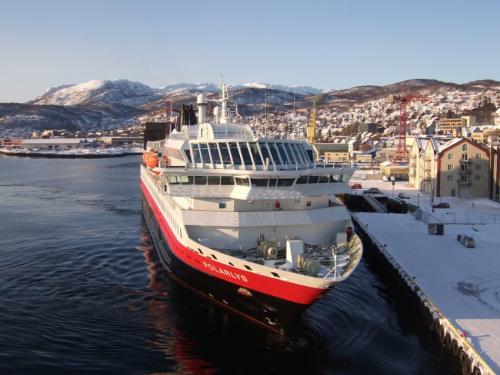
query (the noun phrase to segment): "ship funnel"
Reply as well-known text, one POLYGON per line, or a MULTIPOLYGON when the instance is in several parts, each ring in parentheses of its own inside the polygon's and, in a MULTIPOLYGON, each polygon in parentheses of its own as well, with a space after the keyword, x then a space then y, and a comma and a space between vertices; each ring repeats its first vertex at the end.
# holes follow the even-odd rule
POLYGON ((213 113, 215 118, 215 123, 220 123, 221 114, 221 110, 220 106, 215 106, 213 113))
POLYGON ((206 122, 206 116, 207 104, 208 100, 207 99, 207 95, 204 93, 200 93, 197 97, 198 117, 198 124, 202 124, 206 122))

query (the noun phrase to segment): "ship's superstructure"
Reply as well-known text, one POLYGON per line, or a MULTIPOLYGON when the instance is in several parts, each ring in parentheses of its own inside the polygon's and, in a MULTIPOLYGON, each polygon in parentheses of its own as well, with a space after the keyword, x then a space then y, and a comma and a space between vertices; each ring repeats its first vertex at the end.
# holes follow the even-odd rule
POLYGON ((220 105, 214 108, 214 121, 207 121, 207 98, 203 93, 198 96, 198 120, 196 125, 185 125, 170 134, 164 141, 149 142, 141 170, 141 186, 144 198, 144 214, 159 254, 159 258, 170 276, 184 285, 228 309, 281 333, 306 308, 336 284, 346 279, 358 264, 362 253, 362 243, 353 233, 349 213, 336 196, 349 190, 348 182, 354 170, 348 166, 326 166, 316 164, 312 148, 304 141, 281 139, 256 139, 248 126, 232 124, 228 110, 228 90, 223 84, 220 105))

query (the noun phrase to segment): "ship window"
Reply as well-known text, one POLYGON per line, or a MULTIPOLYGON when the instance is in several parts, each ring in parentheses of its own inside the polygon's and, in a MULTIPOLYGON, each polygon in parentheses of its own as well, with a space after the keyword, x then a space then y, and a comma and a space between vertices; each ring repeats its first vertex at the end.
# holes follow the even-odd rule
POLYGON ((309 162, 313 162, 314 158, 313 160, 313 151, 311 150, 306 150, 306 154, 308 158, 309 162))
POLYGON ((219 145, 220 151, 222 155, 222 160, 224 164, 231 164, 231 159, 230 157, 228 148, 226 143, 220 143, 219 145))
POLYGON ((252 268, 250 266, 246 265, 243 266, 248 270, 252 271, 252 268))
POLYGON ((253 165, 249 150, 246 143, 240 143, 240 149, 242 154, 243 160, 245 164, 251 166, 253 165))
POLYGON ((313 202, 310 201, 306 201, 306 205, 307 207, 311 207, 311 203, 313 202))
POLYGON ((278 149, 281 156, 281 158, 284 164, 290 164, 290 162, 287 157, 282 143, 277 143, 278 149))
POLYGON ((259 152, 257 144, 258 143, 252 142, 248 144, 254 161, 256 165, 262 165, 263 163, 261 158, 259 152))
POLYGON ((224 185, 234 185, 234 177, 232 176, 222 176, 221 179, 221 184, 224 185))
POLYGON ((178 176, 170 175, 168 175, 167 178, 168 183, 172 185, 179 184, 180 184, 180 180, 178 180, 178 176))
POLYGON ((213 162, 213 163, 218 164, 222 163, 221 162, 221 161, 218 149, 216 143, 210 143, 209 146, 210 151, 213 162))
POLYGON ((196 176, 195 175, 194 180, 195 185, 206 185, 207 183, 207 177, 205 176, 196 176))
POLYGON ((241 158, 238 149, 237 144, 232 142, 233 143, 229 143, 230 151, 235 165, 240 165, 241 163, 241 158))
POLYGON ((278 178, 278 183, 277 185, 281 187, 286 186, 292 186, 294 182, 295 179, 293 178, 280 178, 279 180, 278 178))
POLYGON ((217 260, 217 257, 213 254, 211 254, 211 256, 213 259, 217 260))
POLYGON ((211 160, 209 154, 208 145, 203 143, 204 144, 200 144, 202 160, 203 163, 207 163, 210 164, 211 162, 211 160))
POLYGON ((286 144, 286 146, 289 156, 294 159, 295 164, 300 164, 300 159, 298 159, 297 154, 296 156, 295 150, 293 146, 293 144, 286 144))
POLYGON ((279 158, 275 143, 269 143, 268 145, 273 159, 275 164, 281 164, 280 158, 279 158))
POLYGON ((270 157, 268 149, 265 143, 261 142, 259 144, 263 159, 265 164, 266 159, 269 159, 269 164, 272 164, 272 161, 270 157))
POLYGON ((298 160, 301 162, 299 163, 304 163, 304 160, 302 155, 300 151, 300 145, 298 144, 292 144, 293 148, 294 148, 296 153, 298 157, 298 160))
POLYGON ((242 186, 249 186, 249 181, 247 177, 235 177, 236 184, 242 186))
POLYGON ((219 209, 225 209, 226 207, 226 203, 224 202, 219 202, 219 209))
POLYGON ((268 185, 268 179, 260 179, 252 178, 251 180, 252 186, 261 187, 267 187, 268 185))
POLYGON ((208 185, 220 185, 220 176, 208 176, 208 185))
POLYGON ((190 163, 192 162, 191 155, 191 154, 190 150, 185 150, 185 154, 188 161, 190 163))
POLYGON ((307 184, 309 176, 300 176, 297 180, 296 184, 307 184))
POLYGON ((330 178, 330 182, 331 182, 335 183, 340 182, 341 178, 341 175, 331 175, 330 178))
POLYGON ((295 144, 291 143, 289 145, 288 143, 289 150, 290 148, 289 154, 293 156, 293 157, 296 162, 296 164, 300 164, 301 162, 301 161, 297 152, 295 148, 295 144))
POLYGON ((349 175, 342 175, 341 179, 343 183, 344 182, 347 183, 349 181, 350 177, 349 175))
POLYGON ((199 248, 198 247, 198 252, 203 255, 203 251, 199 248))
POLYGON ((272 187, 276 187, 277 181, 277 179, 276 178, 272 178, 270 179, 269 180, 269 185, 267 186, 272 187))
POLYGON ((228 264, 232 266, 234 266, 234 264, 233 263, 229 261, 228 264))
POLYGON ((192 144, 193 149, 194 159, 195 163, 201 163, 201 153, 199 149, 199 144, 192 144))
POLYGON ((277 278, 280 278, 279 274, 278 274, 275 272, 271 272, 272 275, 277 278))
POLYGON ((319 183, 328 183, 329 179, 329 176, 320 176, 319 179, 319 183))
POLYGON ((317 183, 319 179, 319 176, 310 176, 309 179, 308 183, 311 184, 317 183))
POLYGON ((184 185, 192 185, 193 183, 193 176, 179 176, 178 179, 180 179, 181 184, 184 185))

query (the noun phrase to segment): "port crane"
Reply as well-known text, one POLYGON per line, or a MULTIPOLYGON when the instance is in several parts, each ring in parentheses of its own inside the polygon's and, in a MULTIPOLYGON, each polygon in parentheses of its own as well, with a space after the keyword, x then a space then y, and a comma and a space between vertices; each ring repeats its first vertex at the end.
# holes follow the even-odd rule
POLYGON ((406 135, 408 130, 407 119, 407 107, 410 102, 415 101, 423 102, 428 100, 426 96, 410 95, 406 86, 402 86, 400 95, 394 99, 398 100, 400 104, 400 111, 399 122, 397 127, 397 131, 395 141, 397 142, 396 146, 396 150, 392 158, 392 162, 397 163, 404 164, 408 164, 408 152, 406 146, 406 135))

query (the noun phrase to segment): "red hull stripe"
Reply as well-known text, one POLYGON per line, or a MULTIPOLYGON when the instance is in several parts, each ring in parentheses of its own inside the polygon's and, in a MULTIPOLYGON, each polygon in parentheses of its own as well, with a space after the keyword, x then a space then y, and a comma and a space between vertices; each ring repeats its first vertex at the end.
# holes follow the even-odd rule
POLYGON ((167 240, 170 250, 174 253, 176 257, 193 268, 199 271, 230 283, 265 294, 296 303, 309 305, 316 301, 326 290, 292 283, 279 279, 268 277, 218 262, 187 248, 179 242, 174 232, 172 231, 145 184, 141 181, 141 188, 158 222, 163 234, 167 240))

